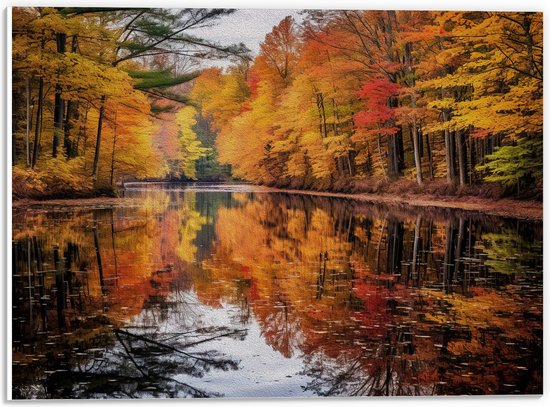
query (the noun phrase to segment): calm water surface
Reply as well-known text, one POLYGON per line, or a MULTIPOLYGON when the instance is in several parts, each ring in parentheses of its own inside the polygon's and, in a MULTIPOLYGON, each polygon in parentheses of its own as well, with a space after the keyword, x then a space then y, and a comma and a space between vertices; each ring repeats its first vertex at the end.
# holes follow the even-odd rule
POLYGON ((113 208, 14 209, 13 217, 13 398, 142 398, 151 397, 336 396, 542 393, 542 222, 530 222, 448 210, 435 211, 378 206, 341 199, 255 191, 247 185, 214 185, 132 184, 126 195, 137 199, 135 205, 113 208))

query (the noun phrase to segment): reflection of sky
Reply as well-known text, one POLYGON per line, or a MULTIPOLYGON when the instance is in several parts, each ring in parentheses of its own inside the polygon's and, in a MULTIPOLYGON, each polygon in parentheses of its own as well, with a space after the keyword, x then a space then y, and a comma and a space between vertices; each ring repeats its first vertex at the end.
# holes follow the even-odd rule
MULTIPOLYGON (((238 306, 225 303, 218 309, 202 304, 194 292, 185 292, 185 302, 174 293, 167 300, 171 302, 180 302, 174 311, 169 313, 167 320, 158 323, 158 330, 163 333, 171 332, 175 333, 191 329, 217 327, 226 327, 232 330, 248 329, 243 341, 232 337, 223 337, 186 349, 190 353, 215 350, 236 361, 240 361, 238 370, 225 371, 213 368, 202 377, 194 377, 187 375, 175 376, 179 380, 203 391, 221 393, 226 397, 310 397, 316 395, 311 392, 301 389, 313 378, 299 374, 304 368, 302 356, 287 358, 267 344, 253 313, 245 324, 238 322, 241 311, 238 306), (191 309, 189 304, 193 304, 191 309)), ((151 325, 143 319, 147 311, 133 318, 128 325, 151 325)))
MULTIPOLYGON (((299 10, 261 9, 240 9, 230 15, 223 17, 217 21, 215 25, 194 30, 187 31, 188 33, 223 45, 243 43, 256 55, 259 50, 259 44, 265 39, 265 35, 284 18, 289 15, 293 17, 296 22, 301 22, 302 18, 299 13, 299 10)), ((228 66, 228 61, 212 61, 207 65, 228 66)))

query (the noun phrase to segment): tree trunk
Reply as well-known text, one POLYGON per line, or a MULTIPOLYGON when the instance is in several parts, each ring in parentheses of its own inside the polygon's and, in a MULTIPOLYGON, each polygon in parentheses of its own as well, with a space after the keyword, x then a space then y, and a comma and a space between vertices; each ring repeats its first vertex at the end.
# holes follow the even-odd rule
POLYGON ((352 177, 354 176, 354 168, 352 164, 353 155, 349 150, 347 154, 345 157, 346 157, 347 165, 349 173, 349 176, 352 177))
POLYGON ((63 129, 63 144, 67 158, 74 156, 72 144, 69 136, 71 123, 70 125, 73 108, 74 101, 68 100, 66 104, 66 112, 64 120, 63 129))
POLYGON ((26 82, 26 135, 25 139, 26 149, 26 163, 27 167, 30 166, 30 147, 29 142, 30 144, 29 136, 31 123, 30 102, 30 79, 31 78, 27 77, 26 82))
POLYGON ((17 121, 16 114, 12 112, 12 163, 15 163, 17 158, 16 137, 16 131, 17 121))
POLYGON ((115 159, 115 155, 117 136, 117 121, 116 110, 115 112, 114 120, 113 139, 112 149, 111 162, 110 181, 110 185, 113 186, 114 168, 115 159))
MULTIPOLYGON (((396 177, 400 175, 403 167, 403 130, 401 125, 398 131, 394 134, 388 135, 387 139, 388 151, 388 175, 391 177, 396 177)), ((394 109, 398 107, 398 102, 397 97, 389 97, 387 103, 389 107, 394 109)))
MULTIPOLYGON (((447 172, 447 179, 448 183, 454 183, 456 178, 455 169, 455 164, 454 143, 452 139, 451 133, 447 127, 444 131, 445 151, 446 164, 447 172)), ((449 117, 447 112, 443 112, 443 121, 447 122, 449 117)))
MULTIPOLYGON (((16 163, 17 157, 22 151, 18 149, 17 140, 18 133, 21 127, 23 116, 22 110, 24 109, 25 97, 25 86, 18 85, 13 87, 11 104, 12 102, 12 108, 11 112, 12 120, 11 124, 12 152, 12 163, 16 163)), ((12 83, 18 83, 22 79, 17 72, 13 74, 12 83)))
POLYGON ((385 165, 384 167, 384 162, 381 150, 381 137, 379 133, 377 136, 377 148, 379 159, 380 165, 383 171, 384 176, 387 178, 388 176, 388 170, 387 172, 385 165))
POLYGON ((403 126, 400 126, 398 131, 395 136, 396 150, 396 159, 397 175, 402 175, 402 171, 405 169, 404 154, 403 128, 403 126))
POLYGON ((53 138, 52 157, 57 157, 58 151, 59 141, 63 132, 63 101, 61 97, 61 89, 60 85, 56 85, 55 97, 54 116, 54 133, 53 138))
MULTIPOLYGON (((43 101, 43 79, 40 75, 39 81, 36 116, 35 129, 32 160, 31 164, 31 168, 35 167, 39 151, 39 147, 41 132, 43 101)), ((44 49, 45 45, 45 38, 46 37, 42 36, 41 45, 41 49, 44 49)))
POLYGON ((469 171, 470 169, 469 180, 470 184, 474 183, 474 178, 477 158, 476 157, 477 143, 477 139, 470 137, 469 136, 468 140, 470 156, 470 160, 469 171))
POLYGON ((416 180, 419 185, 423 185, 422 164, 420 154, 420 146, 417 127, 416 122, 413 122, 413 124, 411 127, 413 142, 414 155, 416 172, 416 180))
POLYGON ((465 135, 463 131, 459 130, 455 132, 455 138, 457 146, 458 163, 459 173, 459 183, 461 187, 466 185, 467 181, 467 161, 466 163, 467 156, 465 139, 465 135))
POLYGON ((102 96, 101 99, 99 113, 98 126, 94 158, 92 176, 97 176, 100 150, 101 136, 102 130, 102 126, 104 115, 105 96, 102 96))
POLYGON ((319 128, 321 137, 325 137, 327 136, 327 132, 326 113, 324 103, 324 97, 322 93, 317 91, 316 95, 317 101, 317 105, 319 116, 319 128))
POLYGON ((388 155, 387 154, 388 164, 388 175, 391 177, 396 177, 400 174, 399 155, 398 138, 398 134, 392 134, 387 137, 388 155))
POLYGON ((430 178, 432 181, 434 179, 434 175, 433 156, 431 146, 431 144, 429 134, 426 134, 426 146, 428 161, 429 170, 430 178))
POLYGON ((43 79, 44 78, 40 77, 39 82, 37 106, 35 130, 31 168, 34 168, 36 164, 39 152, 39 148, 41 131, 41 124, 42 120, 41 120, 43 105, 43 79))
MULTIPOLYGON (((341 131, 340 132, 341 128, 340 118, 338 114, 337 106, 334 98, 331 98, 332 102, 333 115, 334 119, 333 130, 335 135, 339 135, 341 131)), ((333 82, 333 88, 336 93, 336 89, 333 82)))
POLYGON ((394 146, 395 144, 393 140, 393 135, 388 135, 387 138, 387 162, 388 176, 391 177, 395 177, 397 172, 395 168, 395 151, 394 146))
POLYGON ((84 158, 84 168, 86 171, 87 167, 86 153, 87 145, 87 118, 90 106, 88 105, 85 110, 84 121, 80 130, 78 139, 77 144, 77 154, 78 152, 81 137, 83 137, 83 148, 82 155, 84 158))
MULTIPOLYGON (((57 157, 58 151, 59 142, 63 135, 64 131, 64 103, 62 97, 62 88, 60 83, 58 82, 55 87, 54 112, 54 131, 52 153, 52 157, 57 157)), ((62 33, 56 33, 57 52, 61 54, 65 53, 66 38, 66 34, 62 33)))
MULTIPOLYGON (((71 121, 74 115, 74 102, 71 100, 67 100, 66 115, 64 123, 64 146, 67 158, 75 157, 78 152, 75 152, 75 143, 71 142, 70 137, 70 133, 72 126, 71 121)), ((77 49, 77 40, 78 36, 76 34, 72 36, 71 52, 75 53, 77 49)))

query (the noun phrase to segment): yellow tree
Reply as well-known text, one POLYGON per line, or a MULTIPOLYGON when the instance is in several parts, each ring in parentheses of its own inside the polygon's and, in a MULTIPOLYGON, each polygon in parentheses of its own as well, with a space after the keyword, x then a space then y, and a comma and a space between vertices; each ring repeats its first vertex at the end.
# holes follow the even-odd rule
POLYGON ((176 122, 179 128, 178 137, 180 144, 180 150, 179 165, 184 176, 191 179, 196 179, 196 163, 198 159, 206 155, 208 149, 204 148, 199 140, 193 128, 197 122, 195 118, 197 114, 197 110, 191 106, 187 106, 180 109, 176 114, 176 122))

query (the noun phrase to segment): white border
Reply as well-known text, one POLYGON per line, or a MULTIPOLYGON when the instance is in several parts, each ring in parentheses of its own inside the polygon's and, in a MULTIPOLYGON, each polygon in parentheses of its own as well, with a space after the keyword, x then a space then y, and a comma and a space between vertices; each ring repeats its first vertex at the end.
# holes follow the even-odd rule
MULTIPOLYGON (((0 142, 0 155, 3 159, 2 174, 0 184, 2 212, 0 218, 0 228, 4 231, 0 235, 0 255, 2 266, 1 284, 5 287, 4 300, 0 302, 2 309, 1 316, 6 335, 0 335, 1 341, 6 341, 1 347, 0 356, 3 372, 0 376, 9 380, 2 380, 2 404, 10 397, 11 379, 11 284, 10 273, 11 251, 11 136, 9 136, 11 128, 11 40, 11 10, 6 10, 5 6, 92 6, 108 7, 114 4, 112 0, 75 0, 71 1, 47 0, 32 0, 6 1, 2 0, 2 48, 6 48, 6 53, 2 55, 2 80, 0 84, 0 92, 3 102, 1 111, 4 127, 3 142, 0 142)), ((269 0, 260 3, 251 0, 159 0, 153 4, 157 7, 223 7, 227 8, 328 9, 332 8, 345 9, 457 10, 542 11, 546 13, 549 9, 550 2, 543 0, 461 0, 449 0, 445 1, 427 0, 406 1, 399 0, 269 0)), ((333 405, 337 403, 355 404, 364 403, 379 405, 402 404, 421 406, 428 404, 447 407, 458 406, 466 402, 474 406, 497 405, 501 407, 516 406, 520 403, 535 406, 548 405, 549 397, 546 395, 541 397, 514 396, 510 397, 456 397, 398 398, 320 399, 297 400, 293 399, 261 399, 260 403, 273 404, 284 403, 290 406, 321 403, 333 405)), ((544 391, 548 392, 548 383, 550 375, 547 353, 549 344, 547 340, 550 336, 547 332, 544 336, 544 391)), ((122 7, 138 6, 150 7, 152 2, 145 0, 117 0, 115 6, 122 7)), ((229 400, 224 399, 205 402, 209 403, 246 404, 259 403, 254 399, 229 400)), ((546 237, 543 242, 546 250, 550 244, 550 226, 544 224, 546 237)), ((550 168, 550 152, 544 155, 544 169, 550 168)), ((545 295, 550 290, 548 278, 544 278, 545 295)), ((550 118, 548 104, 544 103, 545 116, 550 118)), ((139 400, 141 405, 155 405, 154 402, 139 400)), ((544 312, 544 325, 550 328, 546 312, 544 312)), ((102 404, 113 405, 118 401, 101 401, 102 404)), ((61 401, 62 404, 75 404, 79 401, 61 401)), ((59 401, 40 401, 47 404, 59 403, 59 401)), ((550 197, 550 191, 544 191, 545 198, 550 197)), ((185 402, 198 403, 205 401, 186 400, 185 402)), ((545 14, 544 23, 546 29, 548 19, 545 14)), ((548 34, 544 34, 544 44, 548 39, 548 34)), ((548 125, 544 125, 546 137, 548 125)), ((548 73, 548 67, 545 59, 545 68, 548 73)), ((544 265, 550 264, 545 258, 544 265)))
POLYGON ((503 11, 542 11, 547 8, 543 0, 523 0, 519 1, 505 0, 486 0, 482 1, 476 0, 448 0, 444 1, 426 0, 407 1, 403 0, 290 0, 267 0, 260 2, 248 0, 159 0, 153 4, 146 0, 118 0, 115 5, 111 0, 75 0, 71 1, 63 0, 9 0, 5 3, 10 6, 67 6, 76 7, 81 6, 118 7, 131 6, 176 8, 187 7, 210 7, 266 9, 348 9, 371 10, 380 9, 385 10, 389 9, 402 10, 480 10, 503 11))
MULTIPOLYGON (((11 262, 12 252, 11 248, 12 232, 12 222, 11 211, 12 210, 11 193, 1 200, 7 204, 7 211, 2 213, 2 224, 5 225, 6 231, 5 240, 3 239, 2 246, 5 251, 5 271, 2 275, 6 282, 7 292, 5 298, 6 303, 7 317, 5 322, 6 336, 6 362, 4 367, 6 374, 6 397, 11 400, 11 391, 7 390, 11 388, 12 372, 11 367, 12 363, 11 340, 12 334, 11 330, 12 312, 11 302, 12 284, 11 286, 12 279, 7 277, 11 275, 11 262)), ((12 83, 11 79, 12 75, 11 54, 11 41, 6 41, 6 71, 5 80, 6 87, 2 94, 7 111, 6 116, 5 136, 7 143, 7 149, 1 153, 7 166, 5 178, 2 183, 6 192, 12 190, 12 175, 11 154, 12 143, 11 130, 11 105, 12 83)), ((6 19, 5 34, 3 31, 2 36, 7 39, 9 34, 11 38, 11 7, 6 11, 6 19)))
MULTIPOLYGON (((8 130, 6 134, 8 142, 8 148, 5 154, 11 158, 7 160, 9 164, 6 177, 6 191, 12 191, 12 165, 11 161, 12 141, 12 137, 7 135, 11 133, 12 123, 11 106, 12 84, 12 80, 7 80, 7 83, 5 95, 6 101, 10 101, 5 103, 8 109, 7 122, 6 126, 8 130)), ((12 239, 12 200, 10 195, 7 201, 8 213, 6 216, 6 227, 9 239, 6 239, 7 247, 6 245, 7 252, 6 261, 8 266, 6 268, 11 271, 12 257, 11 243, 12 239)), ((11 305, 12 301, 11 295, 12 291, 12 281, 10 273, 6 273, 8 295, 9 301, 7 307, 8 311, 6 340, 11 349, 12 333, 11 327, 12 315, 12 309, 11 305)), ((12 351, 7 352, 6 377, 11 390, 12 376, 12 361, 12 351)), ((12 78, 12 66, 11 61, 12 49, 12 45, 11 41, 7 41, 6 52, 10 57, 10 62, 6 68, 7 73, 6 78, 12 78)), ((12 22, 12 10, 10 7, 7 11, 6 37, 11 36, 12 22)), ((8 393, 8 399, 12 398, 10 390, 8 393)))

